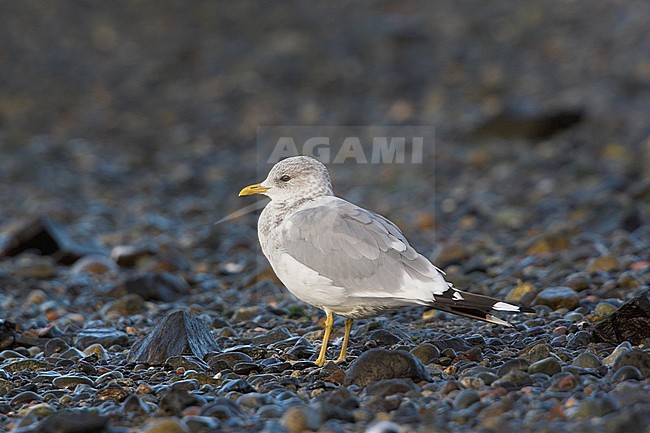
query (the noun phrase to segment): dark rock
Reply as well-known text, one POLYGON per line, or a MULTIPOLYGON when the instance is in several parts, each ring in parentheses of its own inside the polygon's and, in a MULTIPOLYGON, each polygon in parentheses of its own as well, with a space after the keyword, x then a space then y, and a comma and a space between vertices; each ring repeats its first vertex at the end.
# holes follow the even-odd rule
POLYGON ((153 365, 162 365, 169 357, 185 354, 192 354, 200 358, 209 352, 220 349, 204 322, 183 311, 177 311, 167 316, 144 338, 136 342, 131 349, 127 358, 131 361, 140 362, 153 365))
POLYGON ((39 433, 98 433, 106 430, 108 419, 98 414, 94 411, 79 409, 63 409, 47 417, 41 421, 36 430, 39 433))
POLYGON ((571 337, 567 343, 567 349, 577 349, 586 347, 589 344, 593 342, 593 338, 591 333, 587 331, 578 331, 571 337))
POLYGON ((70 347, 67 342, 60 338, 53 338, 48 340, 44 348, 44 357, 49 357, 53 355, 51 354, 64 352, 66 350, 70 347))
POLYGON ((594 325, 592 332, 595 341, 616 344, 627 341, 635 345, 640 344, 642 340, 648 337, 648 329, 650 329, 650 291, 645 291, 635 298, 625 303, 616 311, 608 317, 594 325))
POLYGON ((39 395, 32 391, 23 391, 17 395, 12 398, 9 403, 14 407, 20 405, 34 401, 40 401, 43 399, 39 395))
POLYGON ((215 418, 224 421, 233 420, 231 419, 239 420, 243 419, 245 415, 241 408, 233 401, 224 397, 220 397, 215 399, 212 403, 202 406, 198 416, 206 416, 215 418))
POLYGON ((3 350, 11 348, 14 346, 16 339, 16 327, 15 323, 1 319, 0 320, 0 350, 3 350))
POLYGON ((388 331, 383 329, 379 329, 370 333, 367 340, 376 342, 378 346, 392 346, 401 342, 402 341, 399 337, 388 331))
POLYGON ((256 345, 261 345, 263 346, 271 344, 291 338, 291 333, 284 327, 279 327, 268 332, 264 334, 253 338, 252 343, 256 345))
POLYGON ((639 381, 644 379, 643 375, 640 370, 636 367, 632 365, 623 365, 615 371, 615 372, 612 376, 611 381, 615 383, 624 381, 629 380, 634 380, 639 381))
POLYGON ((108 400, 117 402, 121 402, 125 400, 130 394, 129 390, 117 384, 110 384, 105 387, 99 390, 98 391, 95 397, 99 400, 108 400))
POLYGON ((114 345, 126 346, 128 342, 128 335, 121 331, 111 328, 90 328, 84 329, 76 336, 74 344, 77 347, 82 350, 93 344, 99 344, 105 347, 110 347, 114 345))
POLYGON ((518 138, 535 140, 547 138, 564 130, 573 126, 581 121, 583 117, 583 109, 566 109, 557 111, 526 116, 518 113, 501 113, 490 119, 473 131, 471 135, 475 139, 487 139, 491 138, 514 139, 518 138))
POLYGON ((107 255, 106 251, 96 246, 83 246, 73 242, 65 230, 46 216, 39 216, 28 220, 16 226, 5 235, 0 246, 0 260, 4 257, 14 257, 26 251, 36 251, 45 256, 54 256, 59 263, 68 265, 73 263, 83 256, 92 254, 107 255))
POLYGON ((229 369, 241 362, 252 362, 253 360, 250 356, 242 352, 230 351, 232 352, 214 353, 210 353, 205 356, 204 359, 209 365, 217 361, 225 362, 229 369))
POLYGON ((410 378, 416 381, 432 381, 431 376, 422 362, 410 353, 403 351, 391 351, 383 349, 373 349, 364 353, 357 359, 352 364, 346 373, 344 384, 347 385, 353 384, 365 386, 371 383, 382 379, 405 378, 410 378))
POLYGON ((197 398, 189 393, 186 389, 171 389, 163 393, 160 399, 160 408, 164 411, 172 415, 180 415, 183 410, 187 407, 195 405, 198 403, 197 398))
POLYGON ((254 372, 259 372, 263 369, 261 366, 251 362, 239 362, 232 367, 234 373, 241 375, 248 375, 254 372))
POLYGON ((398 394, 403 394, 412 391, 420 392, 420 388, 410 379, 386 379, 368 384, 364 390, 364 394, 382 399, 389 395, 398 394))
POLYGON ((223 385, 220 391, 223 394, 233 391, 238 392, 244 394, 248 393, 255 392, 254 387, 249 384, 246 380, 242 379, 235 379, 237 380, 232 380, 223 385))
POLYGON ((441 352, 448 348, 452 349, 456 352, 465 352, 471 349, 473 347, 462 338, 458 337, 453 337, 451 338, 434 340, 429 342, 438 348, 441 352))
POLYGON ((112 296, 121 297, 130 294, 136 294, 142 297, 146 301, 157 301, 170 302, 187 293, 190 289, 189 285, 185 280, 178 276, 167 272, 156 272, 135 276, 128 279, 120 286, 114 289, 111 293, 112 296))
POLYGON ((139 415, 144 415, 148 413, 149 409, 145 403, 141 400, 139 396, 135 394, 130 394, 124 401, 122 405, 122 411, 123 415, 128 415, 132 414, 139 415))
POLYGON ((528 360, 521 358, 508 359, 498 370, 497 373, 500 377, 504 376, 512 371, 517 370, 527 370, 531 363, 528 360))
POLYGON ((617 370, 623 366, 630 365, 636 367, 640 372, 644 378, 650 377, 650 352, 638 349, 632 349, 632 350, 624 354, 617 359, 613 368, 615 372, 617 370))
POLYGON ((175 369, 182 368, 186 370, 206 371, 210 370, 210 366, 197 357, 188 355, 175 355, 177 356, 172 356, 165 360, 164 364, 166 368, 175 369))

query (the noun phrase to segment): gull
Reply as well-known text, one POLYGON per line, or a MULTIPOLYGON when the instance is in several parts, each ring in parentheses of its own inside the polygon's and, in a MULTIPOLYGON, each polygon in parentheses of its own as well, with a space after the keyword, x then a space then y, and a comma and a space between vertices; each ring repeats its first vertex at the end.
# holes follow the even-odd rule
POLYGON ((508 322, 495 316, 491 312, 533 312, 533 310, 488 297, 458 290, 444 279, 444 273, 423 256, 413 249, 398 227, 387 218, 335 196, 328 171, 322 163, 308 156, 298 156, 285 159, 275 164, 263 182, 242 188, 239 196, 262 194, 272 199, 264 208, 258 220, 258 236, 262 251, 276 274, 289 291, 301 300, 323 310, 326 315, 324 335, 320 352, 315 364, 322 367, 325 363, 327 347, 335 314, 345 318, 345 332, 339 357, 335 362, 345 361, 353 320, 376 315, 385 310, 414 305, 420 305, 499 325, 513 326, 508 322))

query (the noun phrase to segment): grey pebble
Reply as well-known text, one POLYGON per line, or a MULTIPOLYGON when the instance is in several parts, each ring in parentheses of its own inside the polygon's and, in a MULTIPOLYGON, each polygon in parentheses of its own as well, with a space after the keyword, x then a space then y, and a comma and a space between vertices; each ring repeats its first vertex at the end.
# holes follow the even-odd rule
POLYGON ((52 380, 52 385, 57 388, 67 388, 65 389, 75 388, 79 385, 84 385, 93 386, 94 384, 92 380, 87 377, 81 376, 67 375, 57 377, 52 380))
POLYGON ((480 401, 480 396, 477 390, 470 389, 466 389, 459 392, 454 399, 453 404, 455 408, 459 408, 461 409, 466 408, 478 401, 480 401))
POLYGON ((528 368, 528 374, 542 373, 551 376, 561 371, 562 369, 560 362, 555 356, 550 356, 531 364, 528 368))
POLYGON ((572 365, 579 367, 586 368, 598 368, 601 364, 599 357, 591 353, 585 352, 580 354, 572 361, 572 365))
POLYGON ((612 376, 611 381, 615 383, 624 381, 629 380, 634 380, 639 381, 643 379, 643 375, 640 370, 636 367, 631 365, 623 365, 615 371, 612 376))

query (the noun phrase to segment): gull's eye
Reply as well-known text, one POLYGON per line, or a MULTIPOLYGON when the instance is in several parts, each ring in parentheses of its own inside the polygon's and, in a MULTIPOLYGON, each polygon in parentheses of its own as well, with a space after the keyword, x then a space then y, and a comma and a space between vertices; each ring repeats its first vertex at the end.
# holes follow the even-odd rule
POLYGON ((282 175, 284 176, 280 177, 280 180, 284 182, 287 182, 292 178, 288 175, 282 175))

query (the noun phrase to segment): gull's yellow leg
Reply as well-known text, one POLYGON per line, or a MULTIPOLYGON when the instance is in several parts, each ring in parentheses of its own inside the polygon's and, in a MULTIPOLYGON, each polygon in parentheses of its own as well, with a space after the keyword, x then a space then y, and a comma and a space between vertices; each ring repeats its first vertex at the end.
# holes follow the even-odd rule
POLYGON ((346 354, 349 341, 350 334, 353 322, 353 319, 347 318, 345 321, 345 333, 344 338, 341 349, 340 355, 335 362, 342 362, 346 360, 346 354))
POLYGON ((334 320, 332 312, 326 312, 325 328, 324 333, 322 344, 319 356, 315 363, 317 366, 321 367, 325 364, 326 360, 325 361, 327 347, 334 320))

